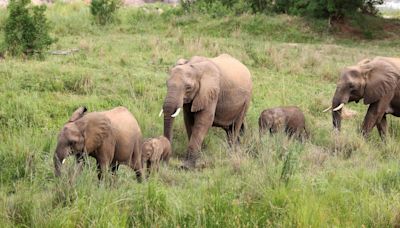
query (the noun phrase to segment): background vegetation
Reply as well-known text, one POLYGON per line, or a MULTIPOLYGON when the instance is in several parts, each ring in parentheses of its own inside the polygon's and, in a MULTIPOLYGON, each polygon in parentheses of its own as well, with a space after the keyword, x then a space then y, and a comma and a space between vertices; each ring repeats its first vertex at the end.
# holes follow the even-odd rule
POLYGON ((43 56, 43 52, 55 41, 48 35, 50 27, 46 19, 45 14, 46 6, 44 5, 31 7, 30 0, 11 0, 8 6, 8 16, 4 23, 4 38, 5 48, 12 56, 33 56, 31 55, 43 56))
MULTIPOLYGON (((64 56, 48 55, 45 61, 7 58, 0 61, 0 223, 2 227, 28 226, 33 227, 121 226, 176 227, 296 226, 305 227, 335 226, 342 227, 387 227, 400 223, 400 170, 399 119, 389 117, 390 137, 383 144, 375 131, 368 141, 360 137, 357 130, 367 107, 351 103, 350 107, 360 113, 356 118, 343 122, 341 136, 332 135, 331 116, 320 111, 329 106, 340 69, 367 57, 381 56, 398 56, 400 49, 396 19, 388 20, 368 17, 368 30, 377 39, 365 40, 363 35, 346 27, 331 31, 326 29, 327 20, 310 20, 288 15, 231 15, 215 18, 211 15, 185 14, 182 10, 159 5, 142 8, 121 8, 113 25, 99 27, 92 23, 89 6, 78 3, 67 4, 57 3, 49 7, 46 13, 58 41, 50 47, 53 51, 79 48, 79 52, 64 56), (195 55, 214 56, 222 53, 229 53, 244 62, 252 72, 254 84, 253 100, 247 116, 248 130, 240 147, 235 152, 227 146, 224 132, 219 129, 212 129, 205 140, 200 169, 190 172, 180 171, 178 167, 187 143, 182 116, 175 121, 174 156, 170 165, 144 183, 138 185, 132 171, 123 166, 116 177, 109 177, 103 182, 98 183, 93 159, 79 176, 75 173, 73 157, 67 160, 65 175, 60 179, 54 179, 52 158, 60 128, 78 106, 86 105, 90 111, 109 109, 121 105, 125 106, 137 117, 145 137, 162 135, 162 119, 157 117, 166 92, 165 83, 169 69, 178 58, 195 55), (280 105, 298 105, 305 112, 311 136, 310 140, 304 144, 287 140, 283 135, 258 139, 257 118, 262 109, 280 105), (162 15, 156 7, 164 9, 162 15)), ((6 9, 0 9, 0 27, 4 33, 6 9)))
POLYGON ((316 18, 331 18, 335 20, 342 19, 345 15, 360 14, 360 13, 374 15, 378 14, 377 5, 383 4, 384 0, 354 0, 350 1, 342 0, 264 0, 187 0, 181 0, 182 5, 184 10, 189 11, 198 11, 203 12, 205 11, 215 16, 219 16, 224 15, 228 12, 232 12, 238 14, 245 12, 258 13, 265 13, 269 14, 274 13, 285 13, 297 15, 308 16, 316 18))

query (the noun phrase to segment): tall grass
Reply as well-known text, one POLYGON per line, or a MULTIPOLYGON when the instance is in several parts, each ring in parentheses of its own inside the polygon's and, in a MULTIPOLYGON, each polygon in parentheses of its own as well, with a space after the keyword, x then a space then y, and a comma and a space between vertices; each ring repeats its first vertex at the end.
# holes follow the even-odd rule
MULTIPOLYGON (((370 140, 364 140, 357 131, 367 107, 354 104, 348 105, 360 113, 355 119, 343 121, 343 130, 339 136, 331 133, 331 116, 320 111, 330 104, 339 70, 364 58, 378 55, 397 56, 400 50, 395 41, 367 41, 357 42, 340 40, 314 28, 313 24, 296 17, 280 16, 247 15, 214 19, 199 15, 182 15, 178 9, 165 9, 160 16, 154 6, 121 9, 118 22, 103 29, 90 23, 88 7, 79 3, 67 4, 57 3, 49 8, 48 17, 59 40, 51 49, 79 48, 79 52, 65 56, 48 55, 45 61, 13 59, 0 60, 0 223, 2 227, 27 226, 34 227, 119 226, 172 227, 294 226, 307 227, 335 226, 344 227, 387 227, 399 222, 400 206, 400 147, 397 141, 399 126, 397 118, 389 117, 390 136, 384 144, 374 131, 370 140), (229 53, 244 62, 251 69, 254 85, 252 103, 246 119, 247 131, 240 146, 234 150, 227 145, 224 132, 219 129, 211 129, 205 140, 199 170, 188 172, 179 170, 180 158, 184 155, 187 143, 182 116, 175 121, 174 130, 173 158, 169 166, 164 166, 146 182, 138 184, 132 171, 125 167, 121 168, 116 177, 109 176, 102 182, 97 182, 95 162, 91 159, 79 175, 72 158, 67 159, 65 175, 59 179, 54 178, 52 159, 56 142, 57 133, 76 107, 86 105, 90 111, 109 109, 121 105, 126 106, 137 118, 145 137, 162 135, 162 119, 157 117, 166 92, 165 82, 169 69, 178 58, 196 55, 214 56, 221 53, 229 53), (305 144, 289 140, 283 135, 258 137, 257 118, 262 109, 278 105, 298 105, 305 113, 311 137, 305 144)), ((3 13, 1 9, 0 28, 3 13)))

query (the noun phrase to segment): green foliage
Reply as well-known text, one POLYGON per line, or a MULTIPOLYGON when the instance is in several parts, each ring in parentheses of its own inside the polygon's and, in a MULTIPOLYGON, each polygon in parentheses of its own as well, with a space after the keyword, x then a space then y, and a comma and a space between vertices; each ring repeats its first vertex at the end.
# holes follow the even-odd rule
POLYGON ((360 10, 364 13, 376 15, 378 12, 375 6, 383 3, 383 0, 356 0, 352 1, 344 0, 278 0, 274 1, 270 0, 250 0, 246 1, 242 0, 198 0, 196 1, 182 0, 182 6, 184 10, 188 12, 191 10, 209 14, 214 17, 218 17, 226 15, 230 13, 239 14, 246 12, 259 13, 271 13, 278 12, 309 16, 317 18, 327 18, 329 17, 340 18, 347 14, 351 14, 360 10))
POLYGON ((339 19, 346 15, 350 15, 355 13, 361 9, 363 13, 367 13, 375 15, 378 12, 375 6, 380 4, 384 4, 382 0, 355 0, 351 1, 345 0, 278 0, 276 3, 276 7, 275 9, 279 12, 284 12, 299 15, 304 15, 319 18, 329 18, 339 19))
POLYGON ((90 9, 91 13, 93 16, 96 23, 100 25, 105 25, 111 23, 115 21, 115 15, 117 11, 120 7, 122 3, 121 0, 92 0, 91 2, 90 9))
POLYGON ((23 54, 28 55, 36 55, 42 56, 44 50, 48 48, 54 41, 49 34, 50 27, 45 16, 46 7, 45 5, 29 7, 30 0, 11 0, 8 6, 8 17, 5 22, 4 33, 5 31, 5 46, 9 53, 14 56, 18 56, 23 54))

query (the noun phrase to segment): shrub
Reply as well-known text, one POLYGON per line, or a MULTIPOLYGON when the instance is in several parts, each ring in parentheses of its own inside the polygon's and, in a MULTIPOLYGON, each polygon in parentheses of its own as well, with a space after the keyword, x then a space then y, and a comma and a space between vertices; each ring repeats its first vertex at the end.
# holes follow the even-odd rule
POLYGON ((232 12, 236 14, 239 14, 250 11, 253 13, 272 13, 276 12, 281 13, 286 13, 305 16, 309 16, 319 18, 340 18, 347 14, 352 14, 358 11, 365 13, 376 15, 378 12, 376 5, 382 4, 384 0, 355 0, 351 1, 345 0, 246 0, 185 0, 181 0, 182 8, 187 12, 193 10, 209 14, 213 16, 220 16, 232 12))
POLYGON ((120 7, 121 5, 121 0, 92 0, 91 2, 90 9, 91 13, 93 16, 96 23, 101 25, 105 25, 114 22, 115 18, 115 14, 120 7))
POLYGON ((195 0, 181 0, 181 5, 184 12, 192 12, 194 11, 202 13, 206 13, 214 17, 219 17, 224 16, 231 13, 240 14, 247 12, 251 10, 251 5, 248 1, 244 0, 199 0, 193 1, 195 0))
POLYGON ((294 14, 319 18, 332 18, 337 19, 341 18, 347 14, 352 14, 360 10, 362 12, 376 15, 378 12, 375 5, 383 4, 383 0, 355 0, 351 1, 345 0, 277 0, 275 4, 275 10, 278 12, 282 12, 294 14))
POLYGON ((9 15, 5 22, 5 47, 10 54, 14 56, 25 54, 26 55, 32 55, 37 54, 42 56, 44 50, 48 48, 54 41, 49 34, 50 26, 44 14, 46 10, 46 5, 29 7, 30 0, 11 0, 8 6, 9 15))

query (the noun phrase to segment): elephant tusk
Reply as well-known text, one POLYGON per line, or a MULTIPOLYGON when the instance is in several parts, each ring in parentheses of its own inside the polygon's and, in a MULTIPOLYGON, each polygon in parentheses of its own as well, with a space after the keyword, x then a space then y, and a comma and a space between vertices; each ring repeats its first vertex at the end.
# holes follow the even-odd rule
POLYGON ((65 159, 63 159, 61 163, 64 164, 65 163, 65 159))
POLYGON ((325 112, 326 112, 332 109, 332 106, 331 106, 326 109, 322 111, 325 112))
POLYGON ((180 109, 182 108, 178 108, 175 113, 170 116, 173 117, 174 117, 174 118, 179 115, 180 109))
POLYGON ((333 111, 337 111, 343 108, 344 104, 345 103, 341 103, 338 107, 334 108, 333 111))
POLYGON ((162 108, 159 114, 159 117, 161 117, 163 113, 163 109, 162 108))

